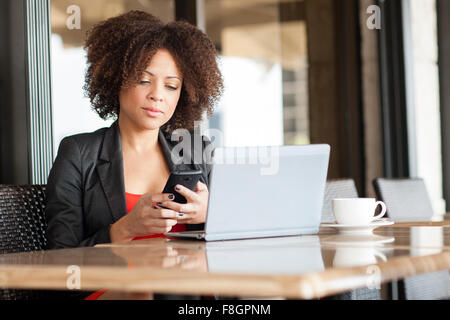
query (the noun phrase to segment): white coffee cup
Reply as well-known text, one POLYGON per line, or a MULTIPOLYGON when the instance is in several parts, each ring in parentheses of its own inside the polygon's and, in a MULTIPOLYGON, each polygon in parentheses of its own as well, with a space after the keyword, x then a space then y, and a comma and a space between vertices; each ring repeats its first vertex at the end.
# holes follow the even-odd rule
POLYGON ((333 199, 332 202, 333 212, 336 220, 338 224, 349 225, 368 225, 373 221, 382 217, 386 214, 386 205, 381 201, 377 201, 373 198, 342 198, 340 199, 333 199), (381 205, 382 209, 381 213, 375 216, 374 217, 375 211, 378 205, 381 205))

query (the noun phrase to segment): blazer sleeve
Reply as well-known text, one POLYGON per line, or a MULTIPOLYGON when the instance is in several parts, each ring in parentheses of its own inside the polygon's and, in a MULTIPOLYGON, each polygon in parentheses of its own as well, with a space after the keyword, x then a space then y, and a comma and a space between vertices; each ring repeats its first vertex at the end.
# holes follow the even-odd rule
POLYGON ((47 245, 49 249, 86 246, 92 246, 98 243, 106 243, 111 242, 109 230, 111 226, 107 226, 99 230, 94 234, 86 236, 84 231, 83 196, 84 182, 83 184, 82 161, 80 150, 75 139, 71 137, 67 137, 61 141, 57 156, 49 175, 47 184, 46 201, 47 245))

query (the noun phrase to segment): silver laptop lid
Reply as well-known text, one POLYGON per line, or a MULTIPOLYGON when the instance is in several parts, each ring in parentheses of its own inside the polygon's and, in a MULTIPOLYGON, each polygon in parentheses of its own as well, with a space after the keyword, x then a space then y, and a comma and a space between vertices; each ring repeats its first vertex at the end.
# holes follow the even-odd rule
POLYGON ((206 234, 206 240, 216 240, 317 233, 319 227, 329 159, 330 149, 329 145, 309 145, 305 146, 248 147, 226 148, 216 148, 214 156, 214 162, 209 190, 210 194, 207 219, 205 228, 206 234))

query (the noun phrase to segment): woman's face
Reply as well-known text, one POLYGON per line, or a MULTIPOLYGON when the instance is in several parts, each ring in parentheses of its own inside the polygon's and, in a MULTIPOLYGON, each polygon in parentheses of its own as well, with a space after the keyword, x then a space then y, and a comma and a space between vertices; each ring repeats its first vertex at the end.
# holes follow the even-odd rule
POLYGON ((150 63, 141 76, 138 83, 134 86, 130 86, 127 88, 122 88, 119 93, 120 111, 119 117, 121 120, 130 121, 135 125, 142 129, 152 130, 157 129, 170 120, 176 108, 180 96, 182 83, 182 76, 176 65, 175 61, 169 51, 164 49, 159 49, 152 58, 150 63))

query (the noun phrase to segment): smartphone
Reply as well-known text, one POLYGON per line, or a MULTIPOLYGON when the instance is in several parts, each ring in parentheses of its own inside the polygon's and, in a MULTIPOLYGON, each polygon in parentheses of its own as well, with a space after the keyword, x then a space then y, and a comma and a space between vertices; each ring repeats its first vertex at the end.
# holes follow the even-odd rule
POLYGON ((164 188, 163 193, 171 193, 175 195, 175 199, 173 201, 184 204, 188 202, 185 197, 180 194, 175 190, 175 185, 179 184, 184 186, 191 190, 195 190, 195 188, 202 175, 202 170, 192 170, 190 171, 176 171, 171 173, 167 182, 164 188))

